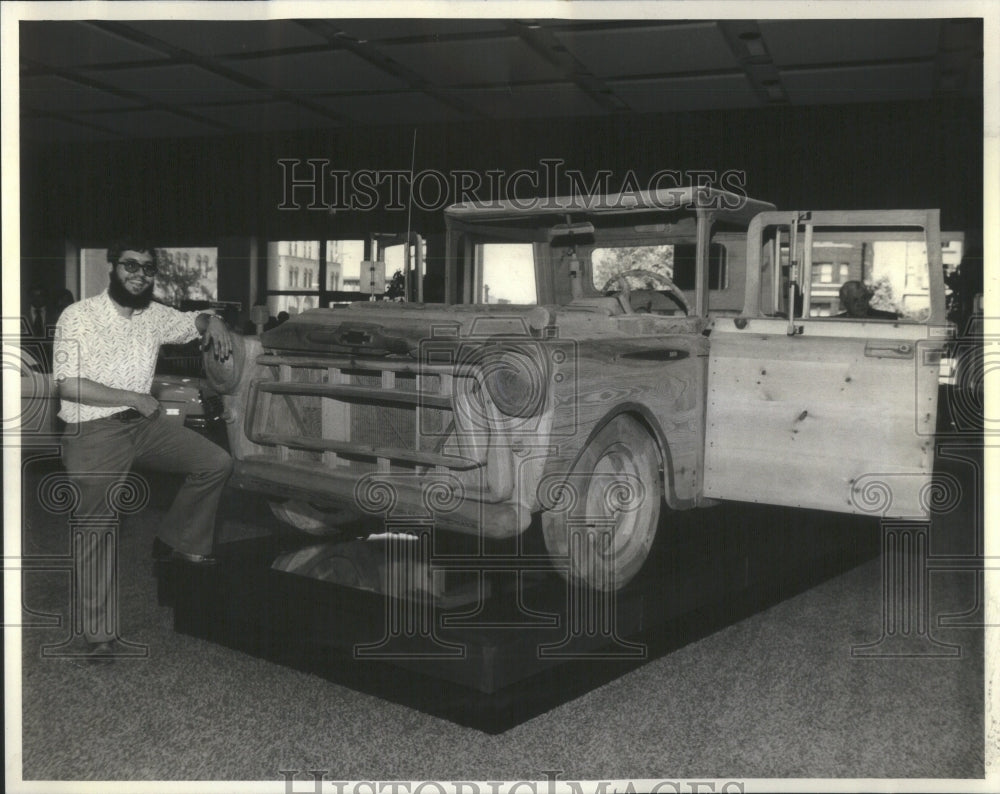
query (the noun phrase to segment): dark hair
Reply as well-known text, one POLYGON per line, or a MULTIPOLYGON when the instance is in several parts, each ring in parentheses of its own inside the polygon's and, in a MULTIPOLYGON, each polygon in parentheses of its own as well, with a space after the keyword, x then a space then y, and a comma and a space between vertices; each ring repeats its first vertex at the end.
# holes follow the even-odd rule
POLYGON ((127 250, 130 250, 142 253, 149 253, 155 260, 158 259, 157 251, 147 240, 140 238, 122 238, 114 240, 108 247, 107 252, 107 260, 112 267, 116 265, 122 253, 127 250))

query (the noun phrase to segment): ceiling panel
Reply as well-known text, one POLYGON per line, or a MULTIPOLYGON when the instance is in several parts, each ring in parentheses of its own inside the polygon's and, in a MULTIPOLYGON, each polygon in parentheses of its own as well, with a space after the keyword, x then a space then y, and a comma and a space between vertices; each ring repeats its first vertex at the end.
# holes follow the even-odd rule
POLYGON ((88 65, 162 59, 163 55, 154 50, 95 27, 85 22, 20 22, 20 56, 54 67, 76 67, 88 65))
POLYGON ((353 38, 364 41, 374 41, 399 38, 426 37, 445 35, 464 35, 488 32, 503 32, 507 24, 502 20, 476 19, 441 19, 413 18, 411 19, 374 19, 334 20, 331 24, 353 38))
POLYGON ((563 32, 555 34, 558 40, 595 75, 607 78, 628 75, 646 75, 709 70, 732 69, 738 65, 716 23, 699 23, 664 27, 648 26, 621 29, 563 32))
POLYGON ((196 108, 198 114, 232 127, 233 131, 254 133, 267 131, 329 127, 335 124, 331 119, 289 102, 256 102, 247 104, 196 108))
POLYGON ((500 87, 493 89, 470 88, 466 89, 454 89, 451 93, 458 99, 471 105, 492 118, 507 118, 584 116, 607 112, 576 85, 568 84, 550 84, 545 85, 500 87))
POLYGON ((980 20, 906 19, 668 21, 397 18, 393 19, 167 20, 123 22, 20 22, 22 115, 26 118, 49 115, 70 123, 51 126, 48 136, 77 134, 97 118, 119 130, 115 112, 149 104, 207 113, 216 123, 201 124, 167 112, 122 116, 125 128, 142 137, 223 134, 230 130, 310 129, 318 125, 425 124, 479 118, 582 117, 611 112, 663 113, 712 109, 924 99, 934 96, 982 94, 983 34, 980 20), (331 112, 309 112, 295 100, 331 112), (117 90, 135 95, 134 101, 116 95, 117 90), (439 100, 451 94, 455 107, 439 100))
POLYGON ((757 106, 760 102, 746 75, 736 74, 728 76, 714 76, 683 78, 655 78, 636 80, 612 80, 607 82, 614 92, 630 109, 641 113, 664 112, 681 112, 714 109, 729 109, 757 106))
POLYGON ((138 111, 123 111, 97 117, 102 125, 111 126, 124 137, 146 138, 167 137, 184 137, 219 133, 219 128, 212 124, 203 124, 167 111, 155 110, 140 110, 138 111))
POLYGON ((255 97, 260 93, 215 73, 190 64, 176 64, 101 71, 91 70, 83 73, 98 81, 138 94, 158 103, 185 105, 191 103, 244 101, 255 97))
POLYGON ((941 23, 935 19, 898 20, 817 20, 795 21, 760 21, 759 26, 766 47, 772 59, 778 66, 801 65, 825 63, 831 64, 864 61, 882 61, 908 58, 933 57, 937 49, 941 23))
POLYGON ((326 44, 326 40, 294 21, 285 20, 263 21, 228 21, 208 20, 193 24, 188 21, 160 20, 143 22, 128 22, 129 27, 164 41, 176 47, 199 55, 212 56, 249 53, 326 44))
POLYGON ((511 36, 489 40, 488 44, 478 40, 417 44, 387 45, 381 48, 384 54, 437 85, 454 86, 496 83, 553 80, 560 77, 559 69, 528 46, 523 40, 511 36))
POLYGON ((342 95, 334 97, 315 97, 314 101, 359 124, 385 125, 390 124, 412 124, 441 123, 459 121, 469 118, 465 114, 421 92, 407 92, 375 95, 342 95))
POLYGON ((247 60, 227 60, 227 67, 250 76, 270 86, 279 87, 292 92, 303 91, 397 90, 408 87, 402 80, 377 67, 351 52, 344 50, 295 54, 247 60))
POLYGON ((895 101, 930 97, 933 88, 934 68, 930 63, 830 69, 809 69, 781 72, 781 82, 790 101, 794 104, 833 104, 853 102, 895 101))
POLYGON ((119 139, 118 135, 112 131, 105 132, 86 125, 56 119, 39 117, 28 117, 21 120, 20 132, 22 139, 50 141, 62 140, 77 141, 102 141, 119 139))
POLYGON ((63 113, 84 112, 137 106, 135 101, 67 79, 54 75, 42 75, 22 78, 20 89, 21 93, 21 101, 24 107, 37 110, 63 113))

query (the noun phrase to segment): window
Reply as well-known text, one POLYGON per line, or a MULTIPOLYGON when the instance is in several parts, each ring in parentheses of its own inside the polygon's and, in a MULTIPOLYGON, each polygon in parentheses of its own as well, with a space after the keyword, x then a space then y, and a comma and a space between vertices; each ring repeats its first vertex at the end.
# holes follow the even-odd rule
MULTIPOLYGON (((395 299, 403 297, 407 288, 404 274, 408 268, 410 300, 417 301, 420 292, 416 287, 417 251, 415 241, 405 242, 400 235, 378 236, 377 245, 377 262, 366 263, 365 272, 371 272, 371 276, 365 276, 362 280, 361 290, 380 294, 387 294, 395 299), (365 285, 368 280, 372 281, 370 287, 365 285)), ((427 241, 418 235, 420 242, 420 263, 426 263, 427 241)), ((422 269, 426 275, 426 266, 422 264, 422 269)))
POLYGON ((476 303, 491 304, 536 304, 537 300, 533 245, 529 243, 493 243, 480 246, 481 262, 481 277, 478 281, 476 303))
POLYGON ((327 252, 327 289, 333 291, 359 291, 361 264, 364 260, 365 252, 365 240, 335 240, 326 242, 327 252))
MULTIPOLYGON (((696 247, 692 244, 666 244, 660 245, 630 246, 595 248, 591 254, 593 286, 601 291, 615 275, 632 270, 643 270, 666 276, 681 290, 694 292, 696 288, 696 247)), ((723 290, 728 288, 728 275, 725 246, 713 242, 709 249, 709 290, 723 290)), ((653 277, 630 275, 628 281, 630 289, 640 289, 644 288, 663 289, 665 285, 653 277)))
POLYGON ((870 296, 869 306, 873 311, 887 313, 873 316, 883 319, 898 316, 921 320, 925 309, 929 314, 926 246, 921 240, 883 239, 843 241, 817 238, 813 245, 813 259, 834 253, 839 261, 836 265, 839 278, 835 281, 815 280, 816 266, 813 267, 814 280, 810 286, 809 316, 818 317, 843 315, 849 308, 841 303, 840 290, 846 282, 859 282, 870 296))
POLYGON ((294 314, 319 305, 316 284, 310 282, 310 273, 316 272, 319 267, 319 245, 308 241, 274 241, 267 244, 267 303, 269 314, 274 317, 283 312, 294 314), (290 292, 299 294, 275 294, 290 292))
MULTIPOLYGON (((214 301, 218 299, 217 248, 212 246, 194 247, 166 246, 157 249, 159 271, 154 282, 154 297, 170 306, 179 306, 183 300, 207 300, 214 301)), ((109 265, 106 248, 85 248, 80 251, 81 282, 80 298, 91 297, 107 289, 109 265)))
POLYGON ((343 297, 321 295, 321 292, 366 291, 372 278, 367 267, 363 267, 365 251, 365 240, 337 240, 319 241, 273 241, 267 245, 267 304, 270 316, 276 316, 281 312, 292 314, 336 302, 344 301, 343 297), (320 261, 325 253, 325 262, 320 261), (361 270, 365 270, 363 280, 361 270))
MULTIPOLYGON (((924 230, 915 228, 844 227, 815 227, 809 256, 808 283, 800 282, 796 288, 795 316, 852 318, 866 316, 871 319, 895 319, 925 321, 930 313, 930 297, 926 240, 924 230), (867 295, 869 308, 856 308, 850 311, 840 298, 841 289, 850 282, 857 284, 847 288, 848 292, 867 295)), ((760 307, 764 314, 787 316, 789 285, 789 228, 776 226, 765 234, 764 264, 760 307), (779 252, 778 279, 776 283, 772 264, 776 245, 779 252)), ((802 248, 804 237, 800 232, 797 259, 800 266, 805 264, 802 248)))

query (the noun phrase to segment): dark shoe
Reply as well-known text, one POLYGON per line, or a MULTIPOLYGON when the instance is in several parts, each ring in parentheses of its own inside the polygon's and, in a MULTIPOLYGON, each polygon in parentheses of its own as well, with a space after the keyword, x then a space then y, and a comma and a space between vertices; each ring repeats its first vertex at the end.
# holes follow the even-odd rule
POLYGON ((171 554, 171 558, 177 560, 193 565, 205 567, 213 566, 217 564, 217 559, 211 555, 203 555, 184 552, 177 550, 173 550, 171 554))
POLYGON ((111 664, 114 660, 114 647, 111 642, 101 642, 95 643, 87 642, 88 649, 85 653, 80 655, 66 657, 76 666, 87 669, 111 664))
POLYGON ((152 553, 152 557, 154 561, 160 562, 169 560, 171 557, 174 549, 159 538, 155 537, 153 542, 152 553))

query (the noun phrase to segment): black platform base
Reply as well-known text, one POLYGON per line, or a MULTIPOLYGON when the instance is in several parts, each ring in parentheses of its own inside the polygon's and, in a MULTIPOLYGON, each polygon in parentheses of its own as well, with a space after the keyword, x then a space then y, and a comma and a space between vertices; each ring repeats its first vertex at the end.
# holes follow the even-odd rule
POLYGON ((553 571, 538 567, 536 555, 522 572, 493 570, 478 574, 484 596, 448 606, 429 598, 400 599, 272 569, 277 556, 313 540, 279 534, 230 544, 220 549, 220 565, 206 569, 174 563, 161 569, 161 592, 174 603, 176 630, 213 641, 490 733, 498 733, 613 679, 657 657, 730 624, 878 554, 878 523, 842 516, 746 505, 687 514, 677 520, 643 575, 620 592, 601 596, 574 589, 553 571))

